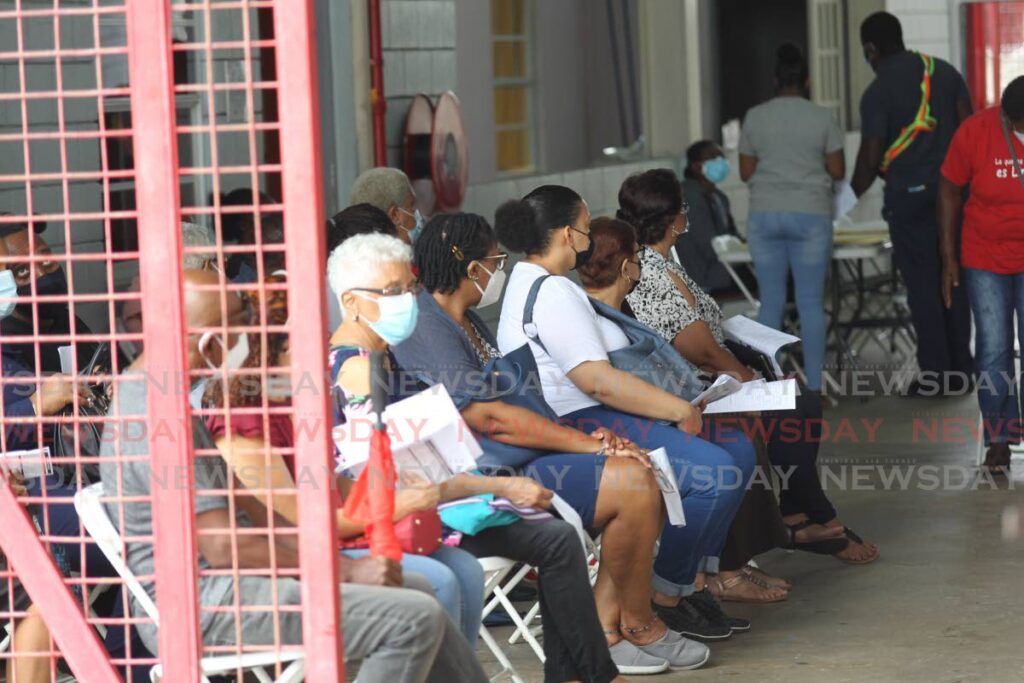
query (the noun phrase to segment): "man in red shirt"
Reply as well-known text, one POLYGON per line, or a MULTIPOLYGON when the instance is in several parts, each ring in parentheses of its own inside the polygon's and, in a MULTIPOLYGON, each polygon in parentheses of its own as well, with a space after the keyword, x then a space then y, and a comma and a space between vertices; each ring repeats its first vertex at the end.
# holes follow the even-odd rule
POLYGON ((1003 92, 1001 104, 972 115, 957 130, 941 170, 938 211, 943 272, 942 284, 945 306, 950 307, 962 275, 975 319, 976 337, 976 368, 979 374, 978 399, 984 422, 985 441, 988 447, 985 464, 990 470, 1007 471, 1010 463, 1010 444, 1020 443, 1022 432, 1019 399, 1023 392, 1015 384, 1013 320, 1015 311, 1018 319, 1018 338, 1024 339, 1024 147, 1024 75, 1011 82, 1003 92), (969 200, 962 200, 969 185, 969 200))

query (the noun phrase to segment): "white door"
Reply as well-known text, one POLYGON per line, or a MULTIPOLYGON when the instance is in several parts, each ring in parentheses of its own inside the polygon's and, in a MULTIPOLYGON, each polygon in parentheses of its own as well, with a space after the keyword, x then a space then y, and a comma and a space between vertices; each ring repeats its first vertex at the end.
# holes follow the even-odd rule
POLYGON ((809 62, 811 85, 811 100, 833 110, 842 130, 846 129, 846 60, 844 14, 844 0, 808 0, 809 45, 809 62))

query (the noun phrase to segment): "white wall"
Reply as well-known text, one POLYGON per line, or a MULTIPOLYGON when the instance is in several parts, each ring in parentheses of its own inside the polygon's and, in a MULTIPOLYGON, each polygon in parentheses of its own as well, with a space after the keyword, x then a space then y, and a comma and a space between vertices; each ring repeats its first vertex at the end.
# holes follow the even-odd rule
MULTIPOLYGON (((950 5, 948 0, 887 0, 886 9, 900 19, 903 29, 904 41, 908 48, 921 51, 949 61, 953 59, 953 41, 957 33, 952 29, 950 17, 950 5)), ((960 64, 953 64, 959 68, 960 64)))
POLYGON ((386 131, 388 147, 388 165, 401 167, 401 146, 406 112, 413 96, 422 92, 433 98, 456 87, 455 41, 456 37, 455 0, 383 0, 381 4, 384 71, 384 90, 387 98, 386 131))

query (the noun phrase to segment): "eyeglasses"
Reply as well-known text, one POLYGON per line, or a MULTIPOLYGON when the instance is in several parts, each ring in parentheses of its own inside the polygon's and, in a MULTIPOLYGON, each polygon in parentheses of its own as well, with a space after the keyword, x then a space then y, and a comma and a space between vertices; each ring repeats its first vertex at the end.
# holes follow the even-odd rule
POLYGON ((496 270, 504 270, 506 264, 509 257, 510 256, 506 253, 503 252, 493 256, 486 256, 477 260, 496 260, 496 270))
POLYGON ((590 232, 590 231, 585 232, 577 229, 572 226, 566 226, 570 228, 569 229, 586 236, 589 238, 591 233, 590 232))
POLYGON ((347 291, 354 291, 372 293, 385 297, 396 296, 400 296, 409 293, 417 296, 422 290, 421 286, 418 282, 407 286, 400 286, 385 288, 374 288, 354 287, 347 291))

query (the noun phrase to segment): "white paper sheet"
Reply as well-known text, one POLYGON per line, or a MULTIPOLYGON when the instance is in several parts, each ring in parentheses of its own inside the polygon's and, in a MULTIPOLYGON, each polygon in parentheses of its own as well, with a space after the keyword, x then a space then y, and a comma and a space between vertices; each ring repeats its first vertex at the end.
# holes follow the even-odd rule
POLYGON ((844 180, 835 182, 833 198, 833 218, 838 219, 847 215, 858 204, 858 199, 849 182, 844 180))
POLYGON ((39 478, 53 474, 50 450, 48 446, 40 449, 13 451, 4 452, 0 453, 0 459, 3 463, 3 467, 10 471, 16 472, 24 479, 39 478))
MULTIPOLYGON (((398 473, 407 472, 439 484, 458 473, 474 469, 482 450, 443 385, 436 385, 413 396, 389 405, 385 411, 384 418, 391 440, 392 454, 398 473)), ((333 429, 332 434, 338 452, 337 463, 339 468, 357 475, 369 458, 369 449, 374 420, 370 414, 363 418, 355 419, 333 429)))
POLYGON ((582 520, 579 514, 562 498, 557 493, 552 496, 552 508, 563 520, 571 525, 576 531, 583 547, 585 556, 589 553, 593 543, 583 526, 582 520))
POLYGON ((801 341, 798 337, 763 325, 745 316, 737 315, 722 322, 722 328, 727 338, 750 347, 765 354, 770 358, 777 376, 783 376, 783 372, 777 360, 778 351, 784 346, 801 341))
POLYGON ((691 400, 691 404, 696 406, 703 402, 711 403, 734 393, 740 390, 742 386, 740 382, 731 376, 723 374, 716 378, 713 384, 703 391, 698 396, 691 400))
POLYGON ((654 469, 655 476, 664 499, 669 522, 674 526, 686 526, 685 517, 676 477, 666 452, 664 448, 659 448, 650 452, 649 456, 654 469))
POLYGON ((731 395, 709 404, 703 414, 716 414, 740 412, 750 412, 780 410, 790 410, 795 408, 795 399, 798 388, 795 378, 770 382, 763 380, 743 383, 741 390, 731 395))
POLYGON ((70 345, 65 346, 59 346, 58 351, 62 373, 68 375, 74 374, 73 369, 73 355, 74 347, 70 345))

